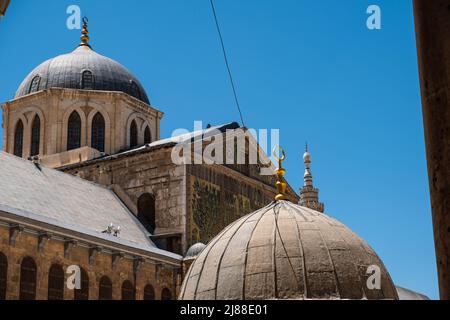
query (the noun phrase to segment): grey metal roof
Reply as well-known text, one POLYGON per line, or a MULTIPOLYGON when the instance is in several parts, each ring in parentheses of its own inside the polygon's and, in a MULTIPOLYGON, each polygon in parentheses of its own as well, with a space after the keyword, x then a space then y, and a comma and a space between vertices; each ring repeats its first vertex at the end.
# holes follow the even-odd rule
POLYGON ((82 89, 82 75, 83 71, 91 71, 93 75, 93 82, 91 90, 112 91, 120 91, 128 94, 150 105, 148 97, 144 89, 140 83, 127 69, 117 62, 107 57, 101 55, 97 53, 88 46, 79 46, 73 52, 55 57, 44 62, 37 67, 26 77, 17 90, 15 97, 16 98, 45 89, 54 88, 82 89), (32 85, 33 79, 37 76, 41 77, 37 85, 32 85))
POLYGON ((149 234, 130 211, 126 208, 112 190, 77 177, 44 167, 40 170, 31 162, 4 152, 0 150, 0 209, 23 217, 66 228, 90 235, 96 235, 100 238, 110 238, 112 242, 123 241, 124 245, 135 244, 132 246, 150 251, 160 251, 149 238, 149 234), (102 233, 110 223, 121 227, 121 231, 118 237, 102 233))

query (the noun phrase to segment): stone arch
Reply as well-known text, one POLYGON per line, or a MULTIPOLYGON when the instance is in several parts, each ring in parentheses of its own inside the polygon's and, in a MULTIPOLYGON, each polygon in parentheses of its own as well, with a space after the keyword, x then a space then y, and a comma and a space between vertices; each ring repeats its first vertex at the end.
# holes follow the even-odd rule
POLYGON ((33 122, 36 116, 38 116, 40 121, 40 134, 39 138, 40 142, 39 149, 39 155, 44 155, 44 151, 46 128, 46 118, 42 110, 37 106, 31 106, 26 108, 22 111, 23 115, 29 113, 27 119, 27 123, 25 127, 24 138, 24 144, 26 147, 25 151, 26 151, 25 155, 27 156, 30 154, 31 138, 31 133, 33 122))
MULTIPOLYGON (((138 146, 144 144, 144 132, 146 125, 148 125, 150 129, 150 133, 152 128, 151 128, 150 124, 140 113, 136 112, 134 112, 128 117, 126 125, 126 146, 130 148, 130 131, 131 125, 133 121, 136 121, 137 129, 137 135, 138 139, 137 140, 138 146), (143 122, 140 125, 139 122, 143 122)), ((153 132, 152 134, 152 139, 153 137, 153 132)))
POLYGON ((89 298, 89 288, 90 290, 89 276, 87 272, 86 272, 84 268, 80 267, 81 275, 81 288, 79 289, 75 289, 74 292, 74 300, 88 300, 89 298))
POLYGON ((154 137, 152 132, 152 128, 150 124, 147 119, 142 119, 143 121, 142 126, 141 124, 140 130, 142 141, 141 140, 140 144, 150 143, 153 142, 154 137), (150 142, 147 142, 146 139, 146 129, 148 128, 150 135, 150 142))
POLYGON ((20 269, 20 283, 19 300, 36 300, 37 278, 37 267, 36 263, 34 259, 28 256, 27 256, 22 259, 20 269))
POLYGON ((67 151, 68 126, 68 121, 70 116, 73 112, 77 112, 81 120, 81 142, 80 146, 82 147, 87 145, 87 129, 86 131, 87 123, 85 114, 79 106, 72 106, 66 110, 63 116, 61 139, 61 141, 60 139, 61 144, 60 148, 61 152, 67 151))
POLYGON ((172 294, 171 290, 165 287, 165 288, 162 289, 161 294, 161 300, 172 300, 172 294))
POLYGON ((107 276, 102 276, 99 282, 99 294, 98 299, 101 300, 112 300, 113 292, 113 288, 111 279, 107 276))
POLYGON ((150 193, 144 193, 139 196, 137 203, 137 209, 138 211, 137 218, 150 233, 154 232, 156 228, 156 200, 154 195, 150 193))
POLYGON ((48 300, 63 300, 64 296, 64 290, 65 274, 63 268, 60 264, 55 263, 51 265, 48 274, 48 300))
POLYGON ((135 293, 135 289, 132 282, 128 280, 126 280, 122 283, 121 290, 121 296, 122 300, 135 300, 136 298, 135 293))
POLYGON ((108 154, 111 153, 111 142, 112 138, 111 131, 111 121, 108 112, 104 108, 97 104, 89 104, 90 107, 93 108, 89 113, 87 120, 87 138, 88 146, 91 147, 92 129, 92 122, 94 117, 97 113, 101 114, 105 123, 105 131, 104 148, 104 152, 108 154))
MULTIPOLYGON (((28 121, 26 117, 22 113, 14 116, 9 123, 11 124, 9 128, 8 129, 8 152, 12 154, 14 154, 14 139, 16 127, 19 121, 20 120, 21 120, 24 127, 24 131, 23 144, 24 147, 26 141, 24 140, 27 138, 27 134, 26 130, 28 126, 28 121)), ((26 149, 22 149, 25 150, 26 152, 26 149)))
POLYGON ((151 284, 147 284, 144 288, 144 293, 143 300, 155 300, 155 292, 154 288, 151 284))

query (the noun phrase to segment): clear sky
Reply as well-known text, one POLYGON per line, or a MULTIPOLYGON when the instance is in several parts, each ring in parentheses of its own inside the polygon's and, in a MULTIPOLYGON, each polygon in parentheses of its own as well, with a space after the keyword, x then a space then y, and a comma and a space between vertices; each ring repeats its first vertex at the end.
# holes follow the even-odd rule
MULTIPOLYGON (((297 190, 302 185, 303 165, 301 158, 305 142, 309 143, 313 161, 312 172, 327 213, 346 224, 367 241, 382 258, 396 284, 421 292, 432 298, 438 298, 437 280, 425 155, 412 6, 411 0, 348 0, 344 1, 254 0, 215 0, 217 10, 246 125, 252 128, 280 128, 281 143, 287 153, 286 165, 288 182, 297 190), (366 9, 371 4, 379 4, 382 14, 382 30, 368 30, 366 26, 366 9)), ((144 1, 132 0, 58 1, 12 0, 6 16, 0 22, 0 102, 10 100, 24 77, 36 66, 47 59, 74 49, 79 42, 79 30, 66 29, 66 7, 76 3, 88 17, 91 43, 95 50, 122 63, 138 77, 146 89, 152 104, 165 113, 162 123, 162 136, 167 137, 176 128, 192 129, 194 120, 215 124, 239 120, 228 79, 210 7, 209 0, 160 0, 144 1)))

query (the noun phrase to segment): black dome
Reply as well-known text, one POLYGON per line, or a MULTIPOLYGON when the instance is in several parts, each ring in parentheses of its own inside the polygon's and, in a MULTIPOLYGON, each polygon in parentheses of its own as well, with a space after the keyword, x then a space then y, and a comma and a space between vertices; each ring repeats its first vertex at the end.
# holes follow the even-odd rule
POLYGON ((149 100, 145 91, 140 83, 127 69, 117 62, 107 57, 101 55, 92 50, 89 46, 79 46, 73 52, 55 57, 44 62, 32 71, 25 79, 19 87, 14 98, 16 98, 45 89, 54 88, 84 89, 106 91, 120 91, 128 94, 150 105, 149 100))

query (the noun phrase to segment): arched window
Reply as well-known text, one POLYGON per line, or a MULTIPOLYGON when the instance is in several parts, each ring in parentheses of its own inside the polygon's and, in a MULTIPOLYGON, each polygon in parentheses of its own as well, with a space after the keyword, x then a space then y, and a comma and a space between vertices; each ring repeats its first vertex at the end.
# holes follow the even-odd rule
POLYGON ((93 118, 92 122, 91 139, 91 147, 98 150, 98 151, 103 152, 105 151, 105 122, 103 116, 99 113, 101 112, 97 112, 93 118))
POLYGON ((144 142, 145 144, 150 143, 151 143, 151 134, 150 129, 148 126, 145 128, 144 135, 144 142))
POLYGON ((79 289, 75 289, 74 292, 74 300, 88 300, 89 298, 89 278, 87 273, 84 269, 80 267, 81 275, 81 288, 79 289))
POLYGON ((154 196, 148 193, 145 193, 139 197, 137 205, 138 207, 138 218, 148 231, 152 233, 155 229, 156 224, 155 221, 156 217, 155 216, 155 200, 154 196))
POLYGON ((131 80, 130 83, 131 95, 136 98, 141 99, 141 93, 139 87, 136 82, 135 82, 131 80))
POLYGON ((14 155, 20 157, 22 157, 23 153, 23 140, 24 128, 22 120, 19 120, 17 124, 16 125, 14 136, 14 155))
POLYGON ((155 292, 153 286, 149 284, 147 284, 144 289, 144 300, 155 300, 155 292))
POLYGON ((37 269, 35 261, 30 257, 25 257, 22 261, 21 265, 20 278, 20 285, 19 300, 35 300, 36 296, 36 281, 37 269))
POLYGON ((48 276, 48 300, 63 300, 64 286, 64 272, 63 268, 59 265, 57 264, 53 264, 50 268, 48 276))
POLYGON ((163 289, 161 293, 161 300, 172 300, 172 295, 171 291, 167 288, 163 288, 163 289))
POLYGON ((90 70, 86 70, 82 72, 81 87, 81 89, 91 90, 94 89, 94 81, 93 74, 90 70))
POLYGON ((130 148, 133 148, 137 146, 138 144, 138 133, 137 126, 135 120, 133 120, 130 126, 130 148))
POLYGON ((31 136, 31 145, 30 156, 34 156, 39 154, 40 140, 40 120, 39 116, 36 115, 32 123, 31 136))
POLYGON ((127 280, 123 282, 122 287, 122 300, 135 300, 135 291, 133 285, 130 281, 127 280))
POLYGON ((67 151, 79 148, 81 145, 81 119, 77 111, 73 111, 69 118, 68 123, 67 145, 67 151))
POLYGON ((6 256, 1 252, 0 253, 0 300, 5 300, 6 298, 7 278, 7 269, 8 265, 6 256))
POLYGON ((29 93, 37 92, 39 90, 40 80, 40 76, 35 76, 32 80, 30 84, 29 91, 29 93))
POLYGON ((106 276, 104 276, 100 279, 99 288, 99 300, 112 300, 112 283, 110 279, 106 276))

